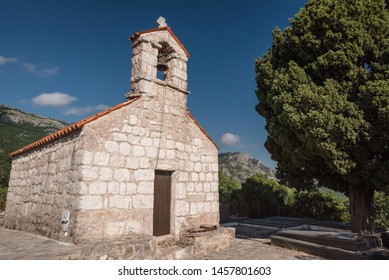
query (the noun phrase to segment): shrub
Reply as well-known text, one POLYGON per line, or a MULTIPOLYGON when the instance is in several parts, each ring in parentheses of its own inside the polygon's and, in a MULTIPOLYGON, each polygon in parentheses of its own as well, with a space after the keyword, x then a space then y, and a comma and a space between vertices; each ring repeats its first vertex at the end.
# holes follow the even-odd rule
POLYGON ((350 222, 349 206, 349 202, 347 198, 336 194, 333 192, 325 191, 318 189, 314 189, 309 191, 306 190, 297 192, 295 195, 295 202, 293 207, 294 211, 293 212, 296 217, 317 219, 322 220, 336 221, 343 222, 350 222))
POLYGON ((232 193, 237 190, 241 189, 241 185, 239 181, 238 181, 233 177, 228 176, 222 172, 220 172, 219 175, 219 200, 222 204, 223 203, 231 204, 232 200, 232 193))
POLYGON ((389 195, 382 192, 375 192, 375 203, 374 210, 375 226, 378 227, 382 227, 385 229, 389 229, 389 195))
POLYGON ((3 211, 5 208, 6 201, 7 195, 7 188, 0 187, 0 211, 3 211))
POLYGON ((270 179, 264 174, 256 174, 245 181, 242 185, 242 195, 247 204, 248 211, 248 215, 252 217, 256 217, 260 218, 269 216, 280 215, 281 211, 283 208, 293 204, 293 190, 285 186, 280 184, 274 179, 270 179))

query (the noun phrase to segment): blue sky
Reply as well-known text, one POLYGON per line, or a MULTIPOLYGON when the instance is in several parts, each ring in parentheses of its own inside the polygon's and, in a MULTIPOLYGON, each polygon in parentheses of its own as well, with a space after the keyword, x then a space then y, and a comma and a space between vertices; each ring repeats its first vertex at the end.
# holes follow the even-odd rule
POLYGON ((0 103, 29 112, 70 122, 75 122, 124 101, 124 94, 128 92, 131 67, 131 47, 128 38, 136 32, 158 27, 156 21, 159 16, 165 17, 167 23, 191 55, 188 64, 188 107, 197 120, 220 147, 220 152, 235 151, 247 152, 270 167, 276 167, 264 145, 267 135, 264 128, 265 120, 256 113, 254 61, 271 47, 272 39, 271 34, 275 27, 284 29, 306 1, 302 0, 290 0, 192 1, 126 1, 122 0, 98 1, 68 0, 34 1, 0 0, 0 103))

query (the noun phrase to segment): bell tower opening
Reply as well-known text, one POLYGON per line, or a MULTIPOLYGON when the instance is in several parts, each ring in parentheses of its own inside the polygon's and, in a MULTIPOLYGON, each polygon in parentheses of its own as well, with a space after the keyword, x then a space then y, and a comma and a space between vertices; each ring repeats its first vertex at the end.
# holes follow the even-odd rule
POLYGON ((175 35, 167 25, 164 18, 160 17, 157 21, 159 25, 158 28, 137 32, 129 38, 132 42, 132 56, 131 61, 132 65, 130 83, 130 92, 125 95, 127 99, 134 97, 143 95, 156 96, 158 87, 165 86, 175 89, 184 94, 188 94, 187 87, 187 63, 189 55, 185 48, 175 35))
POLYGON ((157 65, 157 77, 158 79, 163 81, 166 79, 167 75, 168 68, 167 64, 167 60, 166 56, 167 54, 165 48, 163 48, 158 50, 157 65))

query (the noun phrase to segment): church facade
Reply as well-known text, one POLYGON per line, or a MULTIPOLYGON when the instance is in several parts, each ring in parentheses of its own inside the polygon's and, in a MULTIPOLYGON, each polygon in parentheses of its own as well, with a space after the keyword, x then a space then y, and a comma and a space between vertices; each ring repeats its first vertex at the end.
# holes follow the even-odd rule
POLYGON ((180 231, 205 224, 219 225, 218 164, 218 147, 187 110, 187 61, 190 55, 161 17, 157 28, 136 33, 131 37, 132 49, 131 90, 123 103, 67 127, 12 153, 12 164, 5 215, 5 226, 13 229, 29 231, 60 240, 84 240, 121 238, 133 233, 138 233, 156 236, 171 234, 178 240, 180 231))

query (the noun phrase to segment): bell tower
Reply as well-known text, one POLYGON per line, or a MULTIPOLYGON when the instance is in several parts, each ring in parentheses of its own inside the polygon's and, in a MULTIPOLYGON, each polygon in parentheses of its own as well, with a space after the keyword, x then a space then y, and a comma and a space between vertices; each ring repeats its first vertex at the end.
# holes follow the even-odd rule
POLYGON ((167 25, 163 16, 157 20, 158 28, 148 30, 135 33, 129 38, 132 42, 132 66, 130 83, 131 85, 131 91, 125 97, 130 98, 143 95, 154 96, 157 94, 157 85, 166 86, 183 93, 187 94, 187 62, 190 55, 179 40, 167 25))

